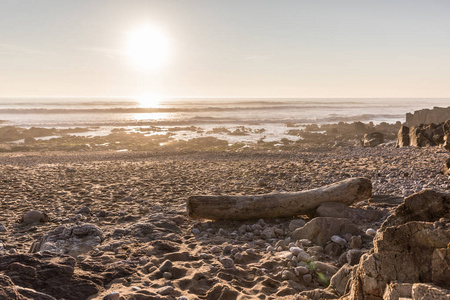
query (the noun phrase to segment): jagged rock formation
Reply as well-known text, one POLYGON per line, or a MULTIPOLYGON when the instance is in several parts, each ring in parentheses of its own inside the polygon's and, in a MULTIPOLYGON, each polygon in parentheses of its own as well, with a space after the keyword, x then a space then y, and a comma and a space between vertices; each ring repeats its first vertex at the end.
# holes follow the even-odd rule
POLYGON ((386 288, 390 283, 409 284, 401 286, 412 299, 420 299, 419 294, 427 294, 426 288, 422 285, 419 289, 426 289, 421 292, 416 291, 417 297, 413 297, 414 283, 425 283, 430 285, 430 289, 435 289, 430 284, 434 285, 438 289, 443 289, 444 293, 450 293, 450 282, 450 195, 429 190, 425 190, 407 198, 385 222, 374 240, 374 246, 373 253, 364 255, 359 264, 353 269, 349 285, 350 292, 346 299, 377 299, 388 298, 389 293, 385 294, 386 288))
POLYGON ((368 253, 363 255, 358 263, 354 266, 346 264, 332 277, 328 288, 302 292, 299 299, 332 299, 353 300, 372 300, 409 298, 414 300, 425 299, 450 299, 450 194, 439 193, 431 190, 425 190, 407 198, 383 224, 374 239, 374 248, 368 253))
POLYGON ((433 123, 429 124, 422 124, 410 127, 404 126, 401 127, 398 133, 396 147, 406 147, 404 146, 422 147, 442 145, 446 148, 448 136, 450 135, 450 119, 438 124, 433 123))
POLYGON ((416 111, 413 113, 406 113, 406 126, 414 126, 422 124, 435 123, 440 123, 450 119, 450 107, 445 108, 441 107, 435 107, 432 109, 424 109, 416 111))

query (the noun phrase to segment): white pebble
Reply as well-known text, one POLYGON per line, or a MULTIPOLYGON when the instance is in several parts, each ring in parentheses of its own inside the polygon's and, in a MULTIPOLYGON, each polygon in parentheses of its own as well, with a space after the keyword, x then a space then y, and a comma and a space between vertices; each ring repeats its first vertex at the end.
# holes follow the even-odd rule
POLYGON ((347 245, 347 241, 339 236, 337 235, 333 235, 331 238, 332 241, 342 246, 346 246, 347 245))
POLYGON ((371 228, 370 228, 366 230, 366 234, 370 236, 375 236, 377 232, 377 231, 371 228))

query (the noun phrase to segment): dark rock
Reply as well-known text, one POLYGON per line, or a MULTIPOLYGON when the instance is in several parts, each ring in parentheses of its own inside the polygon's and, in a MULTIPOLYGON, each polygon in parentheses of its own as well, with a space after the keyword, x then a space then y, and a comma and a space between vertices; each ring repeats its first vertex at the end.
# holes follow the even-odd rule
POLYGON ((22 223, 25 224, 30 224, 44 222, 48 222, 49 220, 48 216, 44 213, 37 211, 30 211, 23 215, 22 219, 22 223))
POLYGON ((364 135, 363 144, 364 147, 374 147, 383 143, 384 141, 384 135, 380 132, 371 132, 373 133, 366 134, 364 135))
POLYGON ((16 287, 10 278, 7 276, 0 274, 0 300, 24 300, 24 298, 18 291, 16 287))
POLYGON ((16 286, 17 289, 20 294, 28 298, 35 300, 57 300, 56 298, 50 295, 40 292, 34 290, 29 288, 19 287, 21 286, 16 286))
POLYGON ((0 257, 0 271, 11 278, 15 285, 34 290, 51 296, 58 299, 86 299, 90 296, 96 294, 102 290, 101 286, 86 278, 90 278, 91 276, 84 277, 80 272, 74 272, 76 263, 75 259, 69 256, 46 255, 36 254, 16 254, 14 255, 6 255, 0 257))
POLYGON ((350 266, 353 266, 359 263, 360 259, 363 254, 364 253, 360 250, 356 249, 352 249, 347 252, 347 261, 350 266))
POLYGON ((341 246, 333 242, 332 242, 326 246, 324 250, 325 254, 326 254, 332 257, 338 257, 342 254, 342 250, 341 246))

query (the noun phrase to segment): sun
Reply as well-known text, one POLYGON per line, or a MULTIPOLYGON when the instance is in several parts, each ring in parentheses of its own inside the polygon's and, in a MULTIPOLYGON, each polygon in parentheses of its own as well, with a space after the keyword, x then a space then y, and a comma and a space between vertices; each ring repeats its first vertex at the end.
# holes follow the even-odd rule
POLYGON ((140 68, 150 70, 157 69, 164 65, 167 61, 170 49, 169 40, 165 34, 159 29, 145 25, 128 32, 127 37, 126 50, 126 54, 134 65, 140 68))

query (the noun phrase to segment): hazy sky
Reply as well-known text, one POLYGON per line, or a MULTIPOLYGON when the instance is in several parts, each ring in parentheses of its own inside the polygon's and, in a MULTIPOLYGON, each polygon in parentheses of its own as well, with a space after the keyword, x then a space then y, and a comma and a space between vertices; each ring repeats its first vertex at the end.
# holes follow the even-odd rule
POLYGON ((0 0, 0 96, 121 96, 151 94, 167 96, 206 97, 450 97, 450 1, 446 0, 392 0, 356 1, 336 0, 323 1, 281 0, 158 0, 0 0), (157 69, 142 69, 137 67, 125 53, 128 33, 146 24, 159 28, 169 39, 169 55, 166 63, 157 69))

